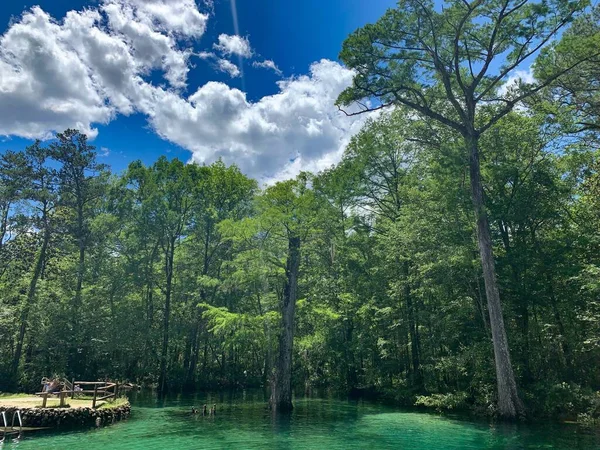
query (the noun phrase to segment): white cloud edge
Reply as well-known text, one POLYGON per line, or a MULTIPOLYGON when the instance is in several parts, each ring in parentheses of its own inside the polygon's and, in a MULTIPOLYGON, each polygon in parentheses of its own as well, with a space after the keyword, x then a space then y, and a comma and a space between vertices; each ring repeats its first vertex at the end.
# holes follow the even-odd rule
POLYGON ((283 73, 275 63, 273 60, 266 59, 260 62, 255 60, 252 64, 253 67, 258 68, 262 68, 269 69, 273 71, 278 75, 281 76, 283 73))

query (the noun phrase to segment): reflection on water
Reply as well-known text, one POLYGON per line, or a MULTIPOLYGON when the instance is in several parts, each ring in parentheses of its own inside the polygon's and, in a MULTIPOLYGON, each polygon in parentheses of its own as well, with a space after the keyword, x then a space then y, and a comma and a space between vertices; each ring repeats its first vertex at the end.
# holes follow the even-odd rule
POLYGON ((135 449, 227 449, 231 448, 254 449, 405 449, 410 450, 453 449, 501 449, 505 450, 532 449, 600 449, 600 435, 569 425, 550 424, 540 425, 492 424, 406 410, 360 401, 344 401, 333 399, 296 399, 294 411, 290 415, 274 416, 266 407, 266 395, 260 391, 210 393, 179 395, 162 399, 147 393, 132 393, 133 416, 127 421, 103 428, 62 433, 28 434, 18 443, 5 443, 2 449, 83 449, 88 450, 135 449), (190 414, 192 406, 201 409, 205 403, 208 407, 217 404, 217 414, 213 418, 190 414))

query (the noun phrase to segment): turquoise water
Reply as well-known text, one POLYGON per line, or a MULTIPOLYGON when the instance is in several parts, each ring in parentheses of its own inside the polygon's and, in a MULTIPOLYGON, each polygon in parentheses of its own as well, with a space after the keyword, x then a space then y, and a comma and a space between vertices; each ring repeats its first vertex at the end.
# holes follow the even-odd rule
POLYGON ((6 442, 1 449, 48 449, 122 450, 127 449, 328 449, 395 449, 418 450, 447 449, 566 449, 600 449, 600 434, 584 431, 572 425, 517 425, 493 424, 400 409, 372 403, 329 399, 296 399, 294 413, 284 417, 273 417, 266 408, 263 394, 257 392, 241 393, 235 394, 179 396, 160 401, 148 395, 132 396, 133 413, 129 420, 105 428, 59 433, 29 433, 18 442, 6 442), (217 404, 217 415, 213 418, 190 414, 191 406, 200 407, 204 404, 217 404))

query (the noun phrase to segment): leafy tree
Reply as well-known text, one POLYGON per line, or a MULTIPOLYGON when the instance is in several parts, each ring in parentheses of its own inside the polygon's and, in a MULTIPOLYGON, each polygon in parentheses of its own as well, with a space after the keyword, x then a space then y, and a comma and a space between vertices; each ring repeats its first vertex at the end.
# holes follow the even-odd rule
POLYGON ((570 71, 566 73, 530 101, 534 109, 543 111, 548 115, 552 122, 562 125, 567 133, 583 133, 594 136, 600 129, 600 99, 597 87, 600 80, 600 53, 590 55, 590 49, 596 49, 600 47, 600 6, 596 5, 590 12, 577 18, 569 29, 565 31, 559 41, 545 49, 537 59, 534 68, 534 73, 537 79, 546 80, 552 77, 557 67, 569 67, 580 61, 584 61, 574 66, 570 71))
POLYGON ((518 394, 505 329, 496 274, 489 220, 484 203, 484 191, 481 178, 480 137, 519 103, 540 91, 592 56, 594 50, 562 66, 558 66, 541 81, 530 84, 521 83, 517 89, 500 89, 517 67, 546 47, 553 37, 584 9, 586 2, 553 1, 542 3, 508 0, 447 2, 439 12, 431 1, 401 0, 396 9, 390 9, 376 24, 368 25, 356 31, 344 42, 340 57, 345 64, 357 72, 352 85, 341 94, 337 102, 342 106, 358 102, 362 109, 355 114, 395 105, 406 106, 421 117, 431 119, 448 127, 462 137, 470 171, 471 193, 477 224, 477 233, 486 291, 495 356, 499 408, 501 416, 513 418, 523 413, 523 406, 518 394), (369 106, 362 101, 378 101, 378 106, 369 106))
POLYGON ((192 212, 196 200, 193 195, 194 189, 194 182, 197 176, 197 166, 187 165, 178 160, 169 161, 162 156, 152 167, 145 168, 140 162, 132 163, 128 169, 127 181, 144 192, 138 207, 144 210, 149 210, 152 220, 151 225, 163 254, 163 271, 165 282, 164 288, 161 289, 164 295, 164 303, 159 386, 160 391, 165 393, 167 385, 167 370, 169 346, 169 329, 170 325, 173 290, 175 252, 189 226, 192 212))
MULTIPOLYGON (((78 254, 75 286, 72 306, 71 325, 73 332, 72 343, 77 346, 86 340, 80 332, 83 284, 86 268, 86 252, 89 248, 91 239, 90 230, 90 223, 94 216, 96 203, 104 195, 103 190, 106 185, 107 172, 104 166, 96 162, 95 148, 87 143, 87 136, 73 129, 69 129, 62 133, 58 133, 55 142, 51 143, 48 149, 49 156, 61 165, 57 173, 60 199, 60 206, 73 216, 72 220, 67 219, 67 229, 76 242, 78 254)), ((75 351, 71 353, 74 358, 72 371, 76 374, 80 374, 82 369, 81 352, 75 351)))
POLYGON ((48 157, 48 150, 36 142, 22 153, 8 152, 3 155, 0 164, 0 170, 5 186, 12 188, 13 199, 17 199, 30 202, 33 212, 29 226, 41 239, 32 269, 24 303, 21 308, 18 333, 12 360, 11 373, 13 380, 16 380, 21 360, 25 336, 30 313, 36 298, 37 285, 46 261, 51 235, 53 231, 53 220, 52 215, 57 205, 57 176, 56 171, 46 166, 46 161, 48 157))
POLYGON ((316 216, 317 206, 314 194, 308 185, 309 181, 307 174, 301 174, 297 179, 278 183, 271 187, 267 188, 258 201, 259 220, 264 233, 268 233, 274 239, 285 241, 287 245, 287 252, 285 262, 285 283, 283 288, 281 310, 281 331, 279 341, 279 356, 276 364, 271 396, 271 406, 275 411, 284 412, 292 409, 292 364, 296 302, 298 298, 298 283, 300 268, 302 243, 312 234, 316 216))

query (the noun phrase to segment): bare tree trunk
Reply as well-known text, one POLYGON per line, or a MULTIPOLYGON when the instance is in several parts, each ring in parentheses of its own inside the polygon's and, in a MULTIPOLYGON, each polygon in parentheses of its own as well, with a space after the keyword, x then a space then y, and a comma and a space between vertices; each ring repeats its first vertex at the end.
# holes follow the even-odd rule
POLYGON ((27 293, 27 298, 20 317, 20 325, 18 337, 12 363, 11 372, 14 381, 17 375, 23 347, 29 313, 35 299, 36 289, 43 267, 50 238, 49 226, 46 223, 43 238, 42 245, 38 254, 33 273, 27 293))
POLYGON ((272 391, 271 404, 272 409, 278 412, 285 412, 293 410, 291 378, 294 330, 294 321, 300 260, 300 237, 294 236, 289 238, 288 247, 288 253, 286 265, 286 281, 284 289, 282 313, 282 329, 279 342, 279 356, 276 369, 274 383, 272 391))
POLYGON ((513 419, 524 414, 524 407, 518 395, 516 383, 510 357, 509 347, 503 320, 502 310, 496 276, 490 229, 487 213, 484 206, 483 189, 481 178, 478 145, 478 137, 468 135, 465 139, 470 158, 470 175, 472 199, 477 221, 477 236, 483 272, 494 352, 497 381, 499 414, 504 418, 513 419))

